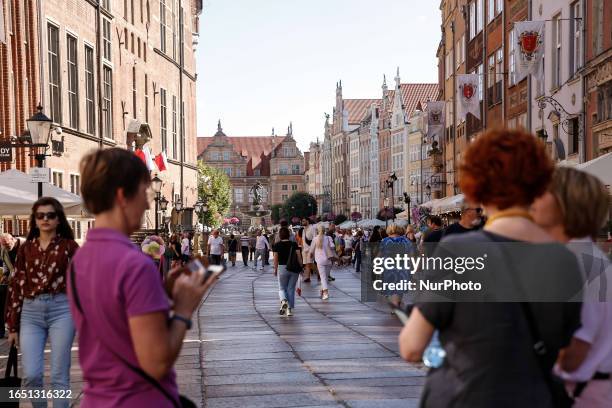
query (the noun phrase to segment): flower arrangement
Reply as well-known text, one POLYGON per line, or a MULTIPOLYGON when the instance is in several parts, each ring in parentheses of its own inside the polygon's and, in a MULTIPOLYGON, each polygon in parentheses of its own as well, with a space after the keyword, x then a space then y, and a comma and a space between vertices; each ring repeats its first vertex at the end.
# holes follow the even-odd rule
POLYGON ((163 240, 160 236, 152 235, 146 237, 141 244, 141 248, 143 252, 151 257, 156 260, 159 260, 165 251, 165 245, 163 240))

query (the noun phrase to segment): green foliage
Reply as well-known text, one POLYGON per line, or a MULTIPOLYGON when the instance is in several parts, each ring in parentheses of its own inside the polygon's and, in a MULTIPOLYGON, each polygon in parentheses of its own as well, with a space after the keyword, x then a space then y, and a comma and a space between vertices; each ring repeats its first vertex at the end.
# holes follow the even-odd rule
POLYGON ((205 225, 216 227, 221 225, 222 216, 229 210, 231 203, 231 185, 228 176, 221 170, 207 165, 200 161, 198 163, 198 197, 207 207, 207 211, 203 211, 200 220, 205 225))
POLYGON ((315 197, 305 192, 297 192, 292 194, 283 205, 280 218, 284 217, 290 222, 293 217, 304 218, 317 213, 317 203, 315 197))
POLYGON ((280 222, 282 209, 283 205, 281 204, 275 204, 271 206, 271 218, 274 224, 278 224, 280 222))
POLYGON ((340 214, 335 217, 334 222, 335 225, 338 225, 344 222, 348 219, 344 214, 340 214))

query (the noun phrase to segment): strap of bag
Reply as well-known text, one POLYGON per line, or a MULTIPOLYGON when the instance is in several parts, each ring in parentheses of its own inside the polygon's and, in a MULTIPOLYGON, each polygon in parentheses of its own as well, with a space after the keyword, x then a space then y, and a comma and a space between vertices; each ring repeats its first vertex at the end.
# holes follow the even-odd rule
POLYGON ((18 355, 17 348, 13 345, 10 349, 5 374, 5 378, 16 377, 18 377, 18 371, 17 373, 18 363, 18 355), (11 375, 11 371, 13 371, 14 375, 12 377, 11 375))
MULTIPOLYGON (((103 335, 97 338, 105 347, 109 351, 118 359, 123 362, 126 366, 139 375, 165 396, 172 403, 175 408, 181 408, 181 406, 169 392, 156 380, 139 367, 133 365, 126 360, 105 343, 103 335)), ((84 319, 85 315, 81 305, 76 286, 75 272, 73 262, 70 265, 70 274, 71 280, 70 284, 71 290, 75 304, 84 319)))

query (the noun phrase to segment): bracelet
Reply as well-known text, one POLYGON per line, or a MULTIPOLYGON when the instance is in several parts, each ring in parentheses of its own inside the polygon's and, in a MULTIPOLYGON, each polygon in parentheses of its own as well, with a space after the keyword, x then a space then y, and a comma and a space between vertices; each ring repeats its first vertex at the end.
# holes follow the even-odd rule
POLYGON ((171 320, 177 320, 184 323, 186 326, 187 330, 190 330, 192 327, 192 320, 188 318, 181 316, 177 314, 173 314, 171 318, 171 320))

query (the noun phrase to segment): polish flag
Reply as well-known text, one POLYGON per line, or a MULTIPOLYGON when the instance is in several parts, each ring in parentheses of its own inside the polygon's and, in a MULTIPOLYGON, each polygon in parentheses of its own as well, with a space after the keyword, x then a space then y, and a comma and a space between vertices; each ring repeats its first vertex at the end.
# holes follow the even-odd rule
POLYGON ((162 155, 162 153, 161 153, 157 155, 154 160, 160 172, 166 170, 166 167, 164 159, 162 155))
POLYGON ((149 148, 145 148, 144 152, 145 158, 145 163, 150 172, 154 170, 154 164, 151 151, 149 148))
POLYGON ((146 164, 147 164, 145 154, 142 149, 139 149, 135 150, 134 154, 138 157, 146 164))

